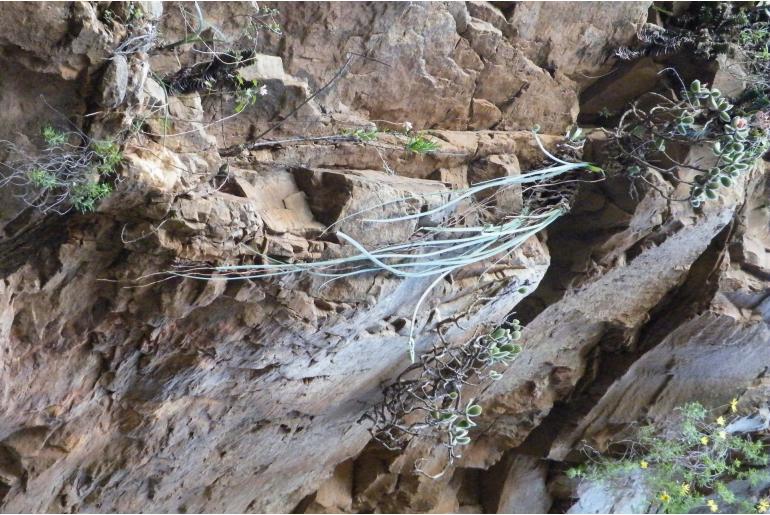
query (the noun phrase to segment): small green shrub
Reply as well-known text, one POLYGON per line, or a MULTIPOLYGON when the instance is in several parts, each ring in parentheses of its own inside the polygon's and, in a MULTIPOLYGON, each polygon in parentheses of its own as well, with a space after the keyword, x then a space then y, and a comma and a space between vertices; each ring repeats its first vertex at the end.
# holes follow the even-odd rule
POLYGON ((58 182, 55 176, 51 173, 42 169, 33 169, 28 172, 27 175, 31 184, 43 190, 48 190, 57 186, 58 182))
POLYGON ((632 472, 641 471, 643 482, 640 486, 648 492, 648 500, 650 512, 687 513, 697 509, 707 509, 712 512, 737 508, 744 513, 764 513, 770 506, 767 499, 738 499, 726 484, 732 480, 746 480, 755 485, 768 478, 769 474, 764 470, 770 463, 767 447, 761 439, 752 439, 750 435, 729 433, 727 429, 737 410, 737 399, 730 402, 730 420, 723 415, 714 416, 699 403, 690 403, 679 409, 679 415, 672 427, 643 426, 629 444, 627 440, 624 446, 627 450, 621 458, 599 456, 589 465, 570 469, 567 473, 568 477, 591 481, 618 483, 627 482, 632 472))
POLYGON ((85 213, 94 211, 97 202, 110 195, 112 191, 112 187, 108 184, 89 181, 75 185, 71 191, 71 200, 74 208, 80 212, 85 213))
POLYGON ((100 175, 107 175, 115 173, 117 167, 123 159, 123 157, 118 145, 111 141, 92 141, 91 147, 101 162, 97 164, 96 168, 100 175))
POLYGON ((737 177, 750 171, 759 159, 770 147, 770 134, 765 111, 750 112, 737 108, 715 88, 709 89, 696 80, 681 95, 681 100, 677 101, 653 94, 660 102, 646 111, 635 104, 622 115, 618 127, 610 134, 613 154, 610 159, 614 166, 624 167, 632 179, 648 182, 646 175, 648 168, 664 174, 672 181, 689 183, 690 197, 675 200, 689 201, 696 209, 708 200, 717 198, 719 189, 732 186, 737 177), (679 162, 669 151, 673 145, 710 145, 716 158, 714 165, 705 170, 699 163, 679 162), (690 170, 694 175, 691 181, 685 181, 677 174, 677 170, 690 170))
POLYGON ((440 145, 434 141, 420 134, 418 134, 409 138, 408 142, 406 144, 406 150, 413 153, 420 154, 424 154, 436 151, 440 149, 440 145))
POLYGON ((268 93, 266 85, 260 85, 258 81, 246 81, 237 73, 232 76, 236 86, 235 95, 236 93, 236 104, 234 109, 236 113, 241 113, 248 107, 256 104, 257 100, 264 96, 268 93))
POLYGON ((50 147, 57 147, 65 144, 68 140, 67 134, 55 128, 50 125, 45 125, 41 130, 43 138, 46 144, 50 147))

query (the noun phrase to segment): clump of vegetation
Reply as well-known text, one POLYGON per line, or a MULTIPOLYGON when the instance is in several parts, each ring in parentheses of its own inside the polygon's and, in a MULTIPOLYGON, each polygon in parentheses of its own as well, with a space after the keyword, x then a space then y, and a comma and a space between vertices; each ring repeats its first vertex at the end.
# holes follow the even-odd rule
POLYGON ((112 192, 112 188, 109 184, 90 181, 73 186, 71 192, 71 201, 74 208, 82 213, 93 212, 97 202, 107 197, 112 192))
POLYGON ((569 209, 566 199, 539 203, 538 190, 543 189, 553 191, 558 185, 558 178, 569 172, 585 169, 602 172, 597 167, 583 162, 566 162, 547 154, 562 163, 534 171, 485 181, 468 188, 434 193, 442 200, 436 208, 414 210, 415 205, 424 206, 430 194, 410 197, 375 206, 337 221, 334 225, 357 216, 362 223, 376 225, 413 220, 418 222, 413 236, 405 241, 371 250, 340 230, 334 231, 337 238, 353 247, 356 252, 345 257, 304 263, 300 262, 284 263, 263 255, 264 263, 233 266, 186 266, 170 272, 177 276, 208 280, 215 273, 226 274, 229 279, 252 279, 302 273, 323 277, 328 281, 350 276, 385 271, 397 277, 408 278, 429 277, 433 279, 418 301, 413 312, 409 342, 410 356, 414 362, 414 335, 419 309, 432 289, 454 271, 471 264, 502 258, 513 252, 529 238, 547 227, 569 209), (502 218, 484 204, 472 202, 473 198, 483 192, 489 192, 491 200, 502 191, 525 184, 533 201, 519 213, 506 213, 502 218), (401 204, 405 209, 413 212, 390 218, 361 219, 364 213, 392 204, 401 204), (461 215, 449 216, 450 212, 467 199, 471 206, 461 215), (421 226, 418 221, 443 216, 447 218, 441 223, 421 226))
POLYGON ((464 388, 471 386, 477 386, 489 380, 499 380, 502 376, 502 372, 521 351, 520 340, 522 327, 518 320, 512 320, 489 333, 475 338, 461 346, 453 348, 443 340, 429 352, 420 356, 418 362, 409 367, 389 386, 384 390, 384 399, 365 414, 363 418, 374 423, 370 430, 375 440, 392 450, 401 450, 415 437, 438 437, 448 453, 447 469, 458 458, 462 447, 472 442, 470 433, 477 424, 474 419, 482 414, 482 407, 464 396, 464 388))
POLYGON ((767 152, 770 126, 770 10, 764 2, 695 2, 680 6, 677 14, 658 8, 664 26, 646 24, 638 34, 638 44, 633 48, 621 48, 615 53, 622 59, 636 59, 646 55, 660 55, 685 50, 704 60, 712 60, 723 54, 731 59, 721 72, 732 73, 747 84, 747 90, 737 98, 728 99, 717 89, 708 87, 696 79, 687 87, 673 69, 666 70, 682 85, 679 94, 670 98, 651 93, 644 96, 622 115, 613 136, 618 152, 611 157, 635 179, 656 187, 647 180, 648 167, 656 170, 675 183, 688 183, 690 196, 671 200, 689 201, 696 208, 708 200, 717 198, 719 189, 732 186, 738 176, 751 170, 757 159, 767 152), (714 164, 701 166, 691 163, 682 163, 673 158, 676 150, 698 144, 710 145, 715 157, 714 164), (690 177, 681 177, 678 171, 691 171, 690 177))
POLYGON ((68 135, 64 132, 58 130, 48 124, 46 124, 41 131, 43 139, 49 148, 58 147, 67 143, 68 139, 68 135))
POLYGON ((103 10, 101 14, 102 21, 109 27, 114 27, 119 24, 124 26, 126 30, 126 36, 113 51, 113 56, 119 56, 129 57, 136 54, 150 52, 158 45, 158 20, 148 18, 138 2, 125 2, 115 10, 108 8, 103 10))
POLYGON ((417 135, 410 136, 405 146, 406 150, 412 153, 423 154, 434 152, 440 149, 440 145, 431 139, 421 134, 415 134, 417 135))
POLYGON ((28 155, 9 142, 5 142, 17 159, 8 163, 1 163, 6 172, 0 174, 0 186, 14 186, 19 192, 18 197, 28 205, 44 212, 52 211, 62 215, 73 208, 81 212, 89 212, 94 210, 97 203, 111 193, 112 187, 107 181, 114 176, 123 158, 119 146, 113 141, 84 140, 85 136, 81 133, 66 132, 58 129, 49 124, 40 129, 44 145, 39 155, 34 156, 28 155), (80 140, 77 144, 70 142, 80 140))
POLYGON ((731 186, 737 177, 750 171, 758 160, 770 147, 770 126, 766 121, 766 113, 761 111, 749 112, 745 109, 738 109, 716 89, 709 89, 695 79, 687 90, 682 91, 678 100, 652 93, 642 98, 648 100, 651 96, 656 102, 651 108, 643 109, 636 103, 622 115, 616 129, 611 134, 614 155, 610 159, 616 166, 626 169, 632 178, 641 180, 654 187, 645 174, 650 167, 674 182, 688 183, 690 192, 688 197, 674 200, 690 201, 693 207, 700 207, 705 200, 717 198, 719 188, 731 186), (709 145, 715 155, 711 166, 679 161, 670 150, 677 147, 688 147, 696 144, 709 145), (682 178, 678 173, 688 169, 692 174, 690 182, 682 178))
POLYGON ((747 480, 753 487, 770 478, 766 468, 770 462, 767 446, 761 438, 739 433, 730 427, 736 416, 738 401, 734 399, 730 402, 729 415, 714 416, 699 403, 690 403, 679 409, 676 422, 667 427, 644 426, 632 440, 622 442, 625 453, 619 458, 590 453, 591 464, 568 470, 568 477, 579 477, 584 481, 599 481, 619 486, 633 481, 647 493, 648 512, 685 513, 700 509, 716 512, 764 513, 770 509, 770 501, 766 498, 739 498, 729 486, 731 480, 747 480))

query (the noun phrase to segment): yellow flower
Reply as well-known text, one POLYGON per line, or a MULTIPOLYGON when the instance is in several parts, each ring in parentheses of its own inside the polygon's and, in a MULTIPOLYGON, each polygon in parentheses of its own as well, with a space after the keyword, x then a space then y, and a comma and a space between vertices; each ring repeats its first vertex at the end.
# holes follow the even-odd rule
POLYGON ((682 483, 680 487, 680 494, 684 496, 688 496, 690 493, 690 485, 686 483, 682 483))
POLYGON ((770 500, 767 499, 769 498, 764 498, 759 501, 759 502, 756 507, 758 513, 766 513, 769 509, 770 511, 770 500))
POLYGON ((716 512, 720 509, 719 508, 717 504, 713 499, 709 499, 706 503, 709 508, 711 512, 716 512))
POLYGON ((662 502, 666 503, 670 501, 671 498, 667 491, 663 491, 659 496, 659 498, 662 502))
POLYGON ((704 437, 701 437, 700 441, 702 445, 708 445, 709 441, 709 438, 706 436, 702 436, 704 437))
POLYGON ((730 402, 730 408, 732 413, 736 413, 737 411, 738 400, 735 398, 733 398, 730 402))
POLYGON ((717 435, 719 439, 723 439, 722 440, 726 439, 727 435, 726 431, 722 430, 720 431, 719 431, 717 435))
POLYGON ((647 469, 649 465, 649 464, 647 461, 643 460, 642 459, 639 463, 640 468, 645 469, 647 469))
POLYGON ((723 416, 719 416, 716 420, 716 424, 721 427, 725 425, 725 420, 723 416))

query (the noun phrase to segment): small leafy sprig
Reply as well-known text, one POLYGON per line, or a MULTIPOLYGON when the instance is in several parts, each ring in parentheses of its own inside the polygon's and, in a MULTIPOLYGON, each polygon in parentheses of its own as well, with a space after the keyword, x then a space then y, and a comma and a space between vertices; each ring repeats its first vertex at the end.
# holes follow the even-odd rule
POLYGON ((704 88, 697 79, 690 86, 691 96, 699 106, 704 102, 709 110, 717 113, 722 125, 722 136, 712 143, 712 150, 718 161, 707 173, 695 176, 691 202, 694 207, 698 207, 707 199, 716 199, 718 187, 730 187, 739 174, 749 172, 768 147, 768 134, 760 129, 751 130, 749 120, 741 116, 730 116, 728 112, 734 107, 720 94, 719 90, 704 88))
POLYGON ((341 131, 341 135, 346 136, 350 136, 354 137, 363 142, 369 142, 374 141, 378 138, 379 133, 378 129, 374 128, 368 129, 360 128, 355 129, 344 129, 341 131))
POLYGON ((440 149, 440 145, 436 142, 421 134, 417 134, 409 137, 405 147, 408 152, 419 154, 424 154, 436 151, 440 149))
POLYGON ((257 101, 268 94, 268 89, 266 85, 260 85, 258 81, 249 80, 245 80, 238 73, 233 76, 236 85, 235 96, 236 103, 234 109, 236 113, 241 113, 248 107, 256 104, 257 101))

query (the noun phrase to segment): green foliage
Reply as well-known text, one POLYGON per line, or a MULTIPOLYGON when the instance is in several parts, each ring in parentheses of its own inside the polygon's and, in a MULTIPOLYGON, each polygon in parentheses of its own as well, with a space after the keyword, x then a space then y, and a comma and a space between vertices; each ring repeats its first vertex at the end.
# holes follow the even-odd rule
MULTIPOLYGON (((701 58, 710 60, 725 54, 735 63, 725 67, 725 73, 738 66, 741 70, 741 80, 746 80, 748 88, 738 99, 727 99, 719 90, 707 87, 695 79, 681 95, 679 101, 657 95, 658 105, 644 110, 634 107, 623 115, 615 134, 621 151, 615 158, 628 170, 635 180, 648 181, 644 172, 651 167, 675 182, 690 182, 690 196, 685 199, 697 208, 707 201, 718 198, 720 189, 732 187, 738 176, 750 170, 758 158, 770 148, 768 134, 770 127, 770 9, 761 2, 692 2, 675 14, 663 12, 663 26, 648 24, 638 33, 639 44, 634 49, 620 48, 616 54, 623 59, 636 59, 645 55, 660 55, 685 49, 701 58), (705 144, 711 145, 718 161, 706 170, 676 162, 669 149, 679 145, 705 144), (691 180, 677 176, 676 167, 693 170, 697 175, 691 180)), ((682 79, 674 73, 672 78, 682 85, 682 79)))
MULTIPOLYGON (((680 408, 676 422, 669 427, 644 426, 639 430, 630 447, 622 458, 601 456, 588 466, 578 467, 567 471, 568 477, 590 481, 621 482, 635 472, 641 472, 644 486, 648 494, 648 502, 653 512, 686 513, 696 509, 716 512, 736 505, 751 506, 751 512, 763 512, 770 508, 766 500, 739 499, 726 485, 730 480, 743 479, 756 483, 768 479, 768 474, 761 469, 768 465, 769 457, 765 444, 760 440, 753 440, 749 435, 731 434, 726 429, 730 421, 722 415, 714 417, 700 403, 691 403, 680 408)), ((731 414, 737 410, 737 400, 731 403, 731 414)))
POLYGON ((134 2, 130 2, 128 6, 128 22, 141 20, 144 16, 144 12, 138 4, 134 2))
POLYGON ((67 134, 57 129, 50 125, 45 125, 42 129, 42 135, 45 142, 49 147, 57 147, 67 143, 68 139, 67 134))
POLYGON ((610 110, 605 106, 599 111, 598 116, 603 119, 608 119, 612 118, 615 114, 614 112, 610 110))
POLYGON ((108 196, 112 191, 112 187, 108 184, 89 181, 74 186, 71 191, 71 201, 74 208, 82 213, 92 212, 95 208, 96 202, 108 196))
POLYGON ((643 110, 634 104, 621 118, 621 122, 612 136, 616 154, 612 156, 611 161, 625 167, 631 178, 644 178, 643 171, 651 168, 666 175, 674 181, 681 181, 680 177, 674 173, 678 170, 692 170, 695 174, 690 184, 690 196, 686 199, 696 208, 701 206, 705 201, 717 198, 719 189, 731 187, 740 175, 748 173, 759 159, 770 147, 770 128, 764 120, 768 114, 762 111, 735 113, 739 110, 725 98, 718 89, 705 87, 696 79, 683 94, 679 102, 652 94, 660 103, 649 110, 643 110), (705 144, 711 146, 716 161, 708 169, 677 161, 669 151, 671 145, 683 145, 705 144))
POLYGON ((236 113, 241 113, 248 107, 256 104, 256 101, 267 94, 267 87, 264 85, 260 86, 259 81, 245 81, 239 74, 235 74, 234 78, 236 85, 236 104, 234 109, 236 113))
POLYGON ((420 134, 418 134, 409 138, 408 142, 406 144, 406 150, 413 153, 422 154, 433 152, 439 149, 440 145, 434 141, 420 134))
POLYGON ((111 141, 91 141, 91 147, 97 155, 100 162, 95 166, 100 175, 108 175, 114 173, 117 166, 119 165, 123 158, 122 154, 117 144, 111 141))
POLYGON ((768 25, 770 18, 770 11, 759 2, 693 2, 677 14, 663 10, 657 10, 668 16, 663 16, 663 27, 650 24, 645 25, 638 35, 639 42, 635 48, 619 48, 616 55, 624 59, 634 59, 647 55, 657 55, 671 53, 685 49, 704 59, 714 59, 717 55, 731 52, 736 46, 747 59, 747 67, 753 72, 761 75, 765 69, 754 67, 754 54, 770 41, 768 25))
MULTIPOLYGON (((16 196, 29 206, 45 212, 52 211, 63 214, 74 208, 82 212, 94 211, 97 202, 111 193, 112 187, 99 178, 114 175, 123 157, 118 144, 108 140, 87 140, 79 145, 73 142, 75 134, 63 132, 48 124, 40 128, 44 144, 37 156, 32 156, 20 150, 13 145, 9 145, 12 156, 19 156, 16 160, 12 158, 2 164, 0 171, 0 186, 13 185, 16 189, 16 196)), ((83 134, 76 134, 82 143, 83 134)))
POLYGON ((28 179, 32 185, 43 190, 48 190, 57 186, 58 182, 55 175, 45 170, 38 168, 27 171, 28 179))
MULTIPOLYGON (((695 183, 691 190, 693 206, 697 207, 706 199, 716 199, 716 190, 721 187, 730 187, 739 174, 748 172, 753 168, 755 163, 770 146, 770 141, 767 130, 759 128, 751 129, 751 120, 741 116, 732 116, 728 113, 733 107, 721 94, 718 90, 705 88, 696 80, 690 86, 690 97, 694 105, 701 107, 704 103, 710 112, 716 114, 721 125, 722 133, 712 143, 713 154, 718 158, 716 165, 705 174, 696 175, 694 179, 695 183)), ((698 113, 694 112, 679 116, 680 131, 684 133, 694 125, 694 118, 698 113)))
POLYGON ((352 136, 364 142, 368 142, 376 140, 380 132, 376 128, 368 129, 358 128, 353 130, 347 129, 341 131, 341 134, 345 136, 352 136))
POLYGON ((247 21, 246 32, 250 37, 255 38, 259 31, 267 31, 279 35, 283 34, 282 28, 275 18, 281 13, 276 9, 265 7, 261 8, 247 21))

